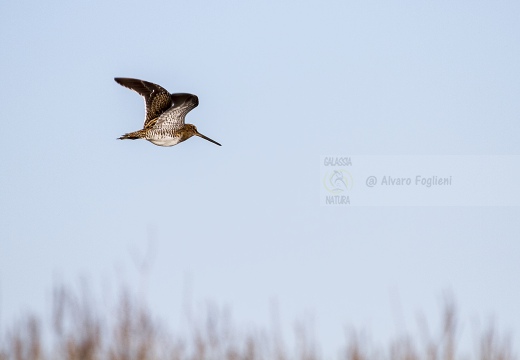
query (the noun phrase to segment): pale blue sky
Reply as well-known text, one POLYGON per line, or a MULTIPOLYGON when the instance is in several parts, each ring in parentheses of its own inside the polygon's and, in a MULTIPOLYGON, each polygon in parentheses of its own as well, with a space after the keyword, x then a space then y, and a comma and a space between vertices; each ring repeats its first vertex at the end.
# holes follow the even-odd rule
POLYGON ((138 251, 143 257, 150 242, 155 254, 146 278, 146 295, 155 312, 177 329, 187 287, 195 305, 210 300, 230 307, 238 323, 269 325, 271 302, 276 301, 285 326, 311 312, 321 344, 333 353, 343 341, 345 325, 368 328, 380 340, 396 333, 403 322, 411 331, 418 310, 435 320, 446 289, 452 291, 464 318, 495 316, 504 329, 514 331, 519 345, 520 207, 324 207, 319 205, 321 155, 520 155, 520 4, 516 1, 154 1, 75 1, 4 1, 0 6, 0 115, 3 131, 0 153, 0 331, 28 309, 43 313, 49 308, 52 286, 58 281, 74 283, 84 275, 96 286, 113 286, 123 281, 138 290, 139 277, 131 256, 138 251), (197 137, 172 148, 161 148, 144 141, 116 141, 118 135, 141 128, 144 113, 142 98, 112 81, 115 76, 140 78, 157 83, 172 91, 197 93, 201 104, 186 117, 204 134, 223 144, 220 148, 197 137))

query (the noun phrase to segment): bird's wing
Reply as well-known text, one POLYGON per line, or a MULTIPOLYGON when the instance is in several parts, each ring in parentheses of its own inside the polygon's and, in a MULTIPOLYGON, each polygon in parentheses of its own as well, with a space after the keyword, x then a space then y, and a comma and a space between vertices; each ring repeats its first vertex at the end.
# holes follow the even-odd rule
POLYGON ((173 106, 158 117, 151 126, 155 128, 167 128, 176 130, 181 128, 185 123, 185 117, 187 113, 197 106, 199 102, 197 96, 192 94, 184 93, 176 93, 170 95, 173 102, 173 106))
POLYGON ((166 89, 156 84, 142 80, 129 78, 115 78, 114 80, 121 85, 135 91, 139 94, 144 97, 146 114, 145 117, 144 127, 146 128, 152 120, 157 118, 172 106, 172 99, 166 89))

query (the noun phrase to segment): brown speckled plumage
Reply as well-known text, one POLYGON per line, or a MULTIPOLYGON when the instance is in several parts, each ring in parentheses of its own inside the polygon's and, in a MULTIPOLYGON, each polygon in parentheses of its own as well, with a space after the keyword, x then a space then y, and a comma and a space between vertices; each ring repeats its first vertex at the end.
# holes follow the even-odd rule
POLYGON ((194 125, 190 124, 185 124, 185 117, 189 111, 198 106, 198 96, 186 93, 177 93, 171 94, 166 90, 160 86, 143 80, 128 78, 115 78, 115 81, 121 85, 135 91, 144 97, 146 114, 143 129, 123 135, 118 139, 145 139, 159 146, 173 146, 194 136, 199 136, 220 146, 217 142, 199 133, 194 125))

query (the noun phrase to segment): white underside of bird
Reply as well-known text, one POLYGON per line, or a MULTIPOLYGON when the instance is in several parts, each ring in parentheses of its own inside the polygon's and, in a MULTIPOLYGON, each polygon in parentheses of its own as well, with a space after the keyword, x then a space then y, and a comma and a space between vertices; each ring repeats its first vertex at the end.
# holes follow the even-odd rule
POLYGON ((159 146, 168 147, 176 145, 181 142, 180 139, 181 141, 180 137, 167 137, 158 139, 157 138, 153 139, 146 139, 149 141, 154 144, 159 146))

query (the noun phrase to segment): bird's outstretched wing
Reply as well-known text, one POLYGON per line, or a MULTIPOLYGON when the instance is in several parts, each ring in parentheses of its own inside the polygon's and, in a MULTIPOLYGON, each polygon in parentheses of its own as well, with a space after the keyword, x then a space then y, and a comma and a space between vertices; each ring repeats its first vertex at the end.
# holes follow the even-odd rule
POLYGON ((154 126, 150 122, 156 119, 168 110, 172 105, 172 98, 166 89, 156 84, 142 80, 129 78, 115 78, 114 80, 121 85, 135 91, 139 94, 144 97, 146 114, 145 115, 144 127, 154 126))
POLYGON ((194 108, 198 106, 199 102, 197 96, 192 94, 186 93, 176 93, 170 95, 173 102, 173 106, 158 117, 156 121, 153 121, 149 124, 155 128, 159 128, 163 129, 167 128, 176 130, 181 128, 185 123, 185 118, 186 114, 194 108))

